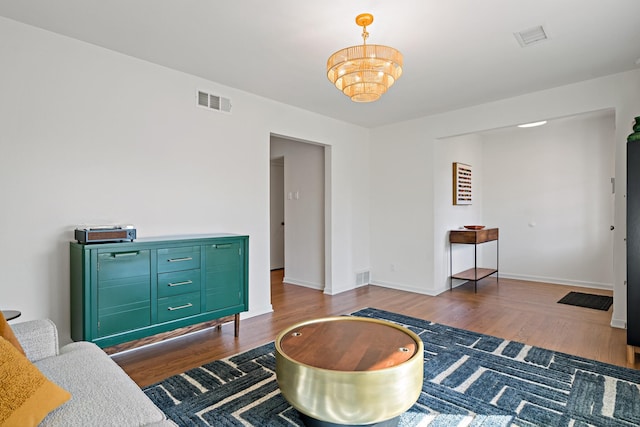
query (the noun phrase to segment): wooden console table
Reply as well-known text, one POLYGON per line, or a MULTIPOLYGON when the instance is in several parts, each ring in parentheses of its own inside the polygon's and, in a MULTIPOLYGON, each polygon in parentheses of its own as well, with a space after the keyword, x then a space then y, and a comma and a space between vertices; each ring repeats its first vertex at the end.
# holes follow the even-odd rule
POLYGON ((449 234, 450 264, 450 290, 452 290, 453 279, 459 279, 474 282, 474 291, 477 292, 477 282, 482 279, 496 273, 496 279, 498 279, 499 244, 498 242, 499 232, 498 228, 488 228, 490 229, 474 230, 463 229, 457 230, 451 230, 449 234), (470 244, 474 245, 474 267, 455 274, 453 272, 453 261, 452 244, 470 244), (496 268, 479 268, 477 264, 477 245, 492 241, 496 241, 496 268))

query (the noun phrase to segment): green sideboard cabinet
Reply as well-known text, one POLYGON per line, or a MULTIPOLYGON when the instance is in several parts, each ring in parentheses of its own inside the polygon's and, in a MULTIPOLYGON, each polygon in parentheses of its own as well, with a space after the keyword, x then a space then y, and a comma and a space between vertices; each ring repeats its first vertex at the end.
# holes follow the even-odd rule
POLYGON ((71 316, 71 336, 74 341, 91 341, 103 348, 192 325, 235 315, 235 334, 238 335, 240 313, 248 310, 248 236, 225 234, 139 239, 133 242, 83 244, 70 242, 71 316))

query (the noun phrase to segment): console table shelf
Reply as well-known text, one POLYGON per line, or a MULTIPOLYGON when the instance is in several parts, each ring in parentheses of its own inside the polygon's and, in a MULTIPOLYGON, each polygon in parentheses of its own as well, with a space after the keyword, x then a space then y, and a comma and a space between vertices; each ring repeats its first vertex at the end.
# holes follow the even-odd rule
POLYGON ((480 280, 498 272, 498 269, 480 268, 472 268, 467 270, 457 273, 451 276, 454 279, 458 279, 470 281, 475 281, 480 280))
POLYGON ((491 229, 473 230, 451 230, 449 234, 450 273, 452 273, 450 277, 450 291, 453 287, 453 279, 465 280, 474 282, 474 291, 477 292, 477 282, 495 273, 498 280, 498 267, 499 249, 498 242, 499 232, 498 228, 489 228, 491 229), (465 244, 474 246, 474 267, 457 273, 453 273, 453 255, 452 248, 453 244, 465 244), (488 268, 478 267, 477 258, 477 245, 489 242, 496 241, 496 268, 488 268))

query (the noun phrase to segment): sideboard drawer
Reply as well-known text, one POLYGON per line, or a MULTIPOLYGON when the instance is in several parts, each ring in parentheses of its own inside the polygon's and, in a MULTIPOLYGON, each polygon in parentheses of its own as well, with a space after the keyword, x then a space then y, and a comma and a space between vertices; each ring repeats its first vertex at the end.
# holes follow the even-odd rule
POLYGON ((98 253, 98 274, 99 282, 130 277, 142 276, 150 274, 150 250, 130 250, 126 251, 117 251, 98 253))
POLYGON ((200 267, 200 246, 193 246, 189 247, 182 247, 158 249, 157 252, 158 264, 157 269, 159 273, 192 269, 200 267))
POLYGON ((201 287, 201 282, 200 277, 201 273, 201 269, 191 269, 193 270, 188 270, 158 274, 157 287, 158 285, 158 297, 165 297, 193 292, 199 292, 201 287))
POLYGON ((192 292, 192 293, 162 298, 158 298, 158 321, 163 322, 172 320, 193 315, 200 313, 200 292, 192 292))

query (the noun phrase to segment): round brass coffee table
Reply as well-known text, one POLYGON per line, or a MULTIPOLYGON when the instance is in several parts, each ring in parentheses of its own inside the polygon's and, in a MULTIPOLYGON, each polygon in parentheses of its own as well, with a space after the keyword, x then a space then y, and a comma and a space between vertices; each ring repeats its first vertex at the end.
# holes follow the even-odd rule
POLYGON ((415 403, 421 392, 423 380, 423 342, 416 334, 399 325, 381 320, 360 317, 342 316, 317 319, 296 324, 281 332, 276 339, 276 375, 281 392, 288 402, 303 415, 304 423, 310 426, 367 425, 387 426, 396 425, 400 416, 415 403))

